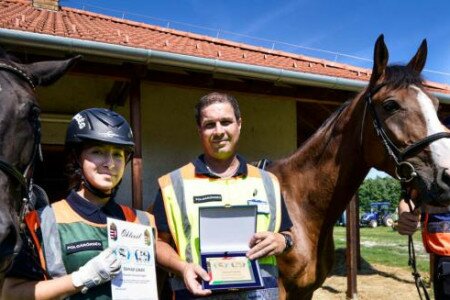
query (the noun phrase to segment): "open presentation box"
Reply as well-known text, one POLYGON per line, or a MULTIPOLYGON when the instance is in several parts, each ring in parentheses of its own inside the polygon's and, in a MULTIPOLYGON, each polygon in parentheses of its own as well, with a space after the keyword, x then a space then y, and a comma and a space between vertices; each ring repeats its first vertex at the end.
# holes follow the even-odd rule
POLYGON ((261 288, 263 285, 259 265, 257 260, 250 260, 246 257, 246 253, 249 249, 249 242, 256 230, 257 210, 256 204, 249 206, 211 207, 201 207, 199 210, 200 245, 201 265, 209 274, 212 280, 203 282, 203 288, 213 290, 228 290, 261 288))

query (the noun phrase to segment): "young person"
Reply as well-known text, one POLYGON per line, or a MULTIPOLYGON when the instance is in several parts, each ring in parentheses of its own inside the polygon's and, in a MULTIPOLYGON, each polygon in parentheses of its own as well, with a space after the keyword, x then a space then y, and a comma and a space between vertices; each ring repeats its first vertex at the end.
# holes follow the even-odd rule
POLYGON ((24 241, 24 247, 15 262, 5 281, 3 291, 3 299, 50 299, 71 297, 69 299, 111 299, 111 289, 110 280, 121 271, 121 262, 108 245, 106 222, 106 217, 149 225, 153 225, 152 215, 116 203, 115 195, 123 176, 126 165, 133 155, 134 146, 132 130, 126 120, 120 115, 110 110, 99 108, 91 108, 80 112, 73 117, 67 130, 65 145, 68 161, 67 168, 71 190, 67 197, 50 205, 27 214, 25 220, 31 245, 24 241))

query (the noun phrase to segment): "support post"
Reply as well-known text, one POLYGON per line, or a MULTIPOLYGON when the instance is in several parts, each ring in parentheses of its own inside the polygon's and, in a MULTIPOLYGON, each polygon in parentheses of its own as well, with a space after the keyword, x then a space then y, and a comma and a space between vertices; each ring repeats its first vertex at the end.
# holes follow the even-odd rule
POLYGON ((131 165, 132 171, 132 206, 133 208, 142 210, 143 208, 142 173, 142 146, 141 123, 141 80, 138 78, 132 78, 130 86, 130 110, 131 126, 134 134, 135 150, 131 165))
POLYGON ((347 206, 346 213, 347 220, 346 229, 347 242, 346 255, 347 282, 347 288, 346 295, 347 299, 357 299, 357 253, 358 255, 357 244, 358 241, 357 236, 357 230, 358 224, 356 208, 357 208, 357 196, 355 195, 347 206))

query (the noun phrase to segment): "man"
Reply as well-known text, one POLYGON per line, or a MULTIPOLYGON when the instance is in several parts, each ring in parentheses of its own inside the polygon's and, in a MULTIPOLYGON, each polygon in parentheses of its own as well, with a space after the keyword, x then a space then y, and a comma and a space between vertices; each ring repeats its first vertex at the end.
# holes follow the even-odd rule
MULTIPOLYGON (((405 200, 400 200, 398 207, 399 216, 398 225, 398 232, 403 235, 412 235, 415 231, 421 227, 419 222, 422 222, 422 238, 425 248, 430 255, 433 265, 433 281, 434 295, 436 300, 446 299, 450 299, 450 212, 448 207, 434 207, 426 205, 415 211, 413 202, 410 203, 412 210, 405 200)), ((447 117, 442 123, 449 129, 450 121, 450 117, 447 117)), ((411 198, 416 198, 413 190, 411 198)))
POLYGON ((201 98, 196 107, 196 118, 200 140, 204 153, 191 163, 159 179, 160 191, 155 201, 154 211, 160 239, 157 250, 158 255, 157 260, 161 266, 176 275, 171 281, 171 287, 176 299, 189 299, 207 295, 209 299, 278 299, 276 256, 288 251, 293 245, 290 229, 292 224, 281 197, 279 183, 273 174, 258 169, 247 164, 245 160, 236 153, 242 123, 239 107, 235 98, 229 95, 220 93, 211 93, 201 98), (245 255, 251 260, 258 259, 263 273, 264 288, 257 290, 242 290, 214 296, 210 290, 202 289, 201 280, 210 281, 209 275, 199 264, 199 232, 198 215, 200 206, 252 205, 258 203, 257 230, 249 242, 250 249, 245 255))

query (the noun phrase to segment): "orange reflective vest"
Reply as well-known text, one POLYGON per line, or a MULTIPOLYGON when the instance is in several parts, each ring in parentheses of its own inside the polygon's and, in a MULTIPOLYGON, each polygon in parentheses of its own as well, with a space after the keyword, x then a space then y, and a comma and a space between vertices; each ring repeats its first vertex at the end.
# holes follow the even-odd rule
MULTIPOLYGON (((71 273, 92 257, 84 257, 85 255, 75 258, 77 255, 72 254, 68 255, 67 250, 64 245, 67 240, 85 240, 94 237, 107 246, 107 237, 106 224, 96 224, 84 219, 72 209, 66 200, 61 200, 43 208, 42 210, 35 210, 26 215, 24 220, 29 232, 39 258, 41 267, 52 277, 58 277, 71 273)), ((138 223, 156 228, 153 216, 146 212, 135 210, 123 205, 120 205, 125 217, 125 221, 138 223)), ((94 251, 84 251, 93 257, 102 250, 98 246, 94 251)))
POLYGON ((422 226, 422 237, 424 245, 428 253, 433 253, 442 256, 450 256, 450 211, 445 213, 438 213, 434 214, 426 213, 422 215, 423 219, 422 226))

